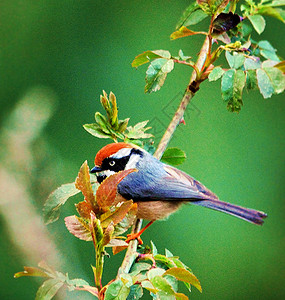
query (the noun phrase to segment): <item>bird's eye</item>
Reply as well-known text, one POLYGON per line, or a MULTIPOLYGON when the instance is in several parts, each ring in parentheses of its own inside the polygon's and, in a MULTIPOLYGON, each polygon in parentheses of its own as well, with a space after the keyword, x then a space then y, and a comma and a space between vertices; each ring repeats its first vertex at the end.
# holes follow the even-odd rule
POLYGON ((109 163, 109 164, 112 168, 115 164, 115 161, 113 160, 112 159, 109 163))

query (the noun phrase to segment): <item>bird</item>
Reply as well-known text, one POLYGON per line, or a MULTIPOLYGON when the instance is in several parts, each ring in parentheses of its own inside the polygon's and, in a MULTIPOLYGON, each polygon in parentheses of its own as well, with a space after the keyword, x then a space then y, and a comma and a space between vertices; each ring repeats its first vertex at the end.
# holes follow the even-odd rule
POLYGON ((128 242, 132 239, 137 238, 141 244, 140 236, 144 230, 150 226, 154 221, 166 218, 180 208, 182 204, 189 203, 208 208, 229 214, 254 224, 262 225, 267 214, 263 212, 243 207, 222 201, 211 191, 200 182, 184 172, 157 159, 145 150, 135 145, 123 142, 119 142, 106 145, 98 151, 95 157, 95 166, 89 171, 96 174, 97 180, 100 184, 109 176, 118 172, 135 168, 136 172, 129 173, 117 186, 117 193, 125 199, 128 200, 132 199, 137 205, 137 218, 144 219, 150 221, 142 230, 133 236, 129 235, 128 242))

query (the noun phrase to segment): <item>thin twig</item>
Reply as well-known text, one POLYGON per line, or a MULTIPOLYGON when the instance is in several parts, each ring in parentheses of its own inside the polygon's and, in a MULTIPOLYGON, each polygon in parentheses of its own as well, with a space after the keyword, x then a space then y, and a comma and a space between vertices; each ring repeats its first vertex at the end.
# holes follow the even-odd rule
MULTIPOLYGON (((174 116, 164 134, 158 146, 154 155, 157 159, 160 159, 171 139, 175 130, 180 123, 184 115, 184 113, 193 96, 194 96, 197 90, 192 91, 191 87, 199 74, 194 70, 191 77, 187 88, 179 105, 177 110, 174 115, 174 116)), ((196 63, 196 69, 201 73, 204 63, 208 54, 209 44, 209 40, 207 36, 206 38, 200 52, 198 59, 196 63)), ((196 90, 198 87, 196 85, 196 90)))
MULTIPOLYGON (((137 251, 138 242, 135 238, 135 240, 131 240, 127 249, 126 254, 123 261, 121 266, 118 271, 118 276, 124 273, 128 273, 134 261, 137 257, 138 256, 137 251)), ((136 233, 140 231, 142 224, 142 219, 137 219, 135 224, 133 226, 132 233, 136 233)))
MULTIPOLYGON (((199 88, 200 81, 199 80, 201 74, 203 70, 204 63, 207 57, 210 45, 208 35, 203 44, 196 63, 196 67, 192 74, 188 85, 181 101, 181 102, 176 111, 158 146, 154 155, 157 159, 160 159, 171 139, 177 127, 180 123, 183 118, 185 110, 193 97, 199 88)), ((134 261, 138 257, 137 250, 138 241, 133 239, 129 244, 125 257, 120 268, 119 267, 118 276, 124 273, 128 273, 129 272, 134 261)), ((133 226, 132 233, 136 233, 140 231, 142 224, 142 219, 137 219, 136 223, 133 226)))

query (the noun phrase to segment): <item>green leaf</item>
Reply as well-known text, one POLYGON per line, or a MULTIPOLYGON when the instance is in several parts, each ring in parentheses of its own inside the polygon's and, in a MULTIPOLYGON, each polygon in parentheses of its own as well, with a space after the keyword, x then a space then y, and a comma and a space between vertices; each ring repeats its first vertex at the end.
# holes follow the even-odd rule
POLYGON ((158 253, 157 249, 154 243, 152 242, 154 241, 150 241, 151 245, 151 252, 153 256, 156 256, 158 253))
POLYGON ((171 40, 175 40, 176 39, 185 37, 199 34, 203 34, 205 35, 208 33, 204 32, 193 31, 184 26, 183 26, 181 27, 176 31, 171 34, 170 37, 171 40))
POLYGON ((258 10, 258 12, 260 15, 264 15, 272 17, 277 19, 284 23, 285 23, 285 11, 283 9, 270 7, 271 6, 265 6, 267 7, 262 7, 262 8, 258 10))
POLYGON ((100 220, 97 218, 96 217, 94 213, 91 213, 91 217, 89 225, 89 229, 91 233, 92 239, 94 243, 98 248, 101 243, 102 243, 104 235, 100 220))
POLYGON ((165 270, 161 268, 155 267, 157 268, 153 268, 148 271, 147 274, 148 279, 151 281, 154 277, 161 276, 165 273, 165 270))
POLYGON ((282 71, 275 67, 263 67, 264 70, 268 76, 274 89, 274 93, 277 94, 279 94, 283 92, 285 88, 285 76, 282 72, 282 71))
POLYGON ((264 98, 270 98, 274 92, 274 88, 266 72, 262 69, 258 69, 257 72, 257 79, 258 85, 260 92, 264 98))
POLYGON ((95 115, 95 120, 99 126, 102 131, 107 134, 110 135, 110 130, 109 132, 108 125, 109 125, 108 122, 107 118, 100 113, 101 112, 96 112, 95 115))
POLYGON ((64 205, 67 200, 71 197, 79 193, 80 191, 75 187, 75 183, 68 183, 70 184, 66 184, 62 185, 50 194, 44 205, 43 210, 43 212, 46 225, 47 224, 54 222, 58 219, 60 214, 59 210, 62 205, 64 205))
POLYGON ((245 56, 243 54, 235 52, 234 51, 232 56, 229 51, 226 51, 226 58, 230 67, 234 69, 238 69, 243 65, 245 60, 245 56))
POLYGON ((246 88, 249 90, 257 89, 258 86, 257 83, 256 70, 247 70, 246 73, 246 88))
POLYGON ((65 284, 57 279, 52 278, 45 281, 44 282, 37 291, 35 300, 49 300, 53 298, 58 291, 58 290, 65 284))
POLYGON ((172 269, 168 269, 163 275, 163 276, 170 275, 174 276, 176 279, 182 281, 187 282, 194 286, 201 292, 202 292, 202 288, 200 283, 196 276, 194 274, 187 270, 183 268, 170 268, 172 269))
POLYGON ((227 71, 223 75, 221 83, 221 89, 224 102, 225 101, 229 101, 233 96, 234 79, 236 70, 233 69, 231 69, 227 71))
POLYGON ((89 283, 84 280, 80 278, 71 279, 71 281, 67 276, 66 281, 66 283, 68 286, 69 291, 71 291, 75 290, 76 287, 85 287, 89 286, 89 283))
POLYGON ((241 24, 240 22, 240 27, 241 35, 244 37, 248 36, 250 33, 251 35, 251 33, 253 29, 251 28, 253 27, 243 22, 241 24))
POLYGON ((262 16, 257 14, 258 15, 252 15, 248 16, 248 18, 253 26, 257 33, 260 34, 264 31, 266 24, 265 20, 262 16))
POLYGON ((174 67, 174 63, 173 60, 163 59, 164 58, 160 58, 153 61, 152 61, 148 68, 146 72, 146 76, 145 80, 146 80, 145 92, 148 93, 155 92, 159 90, 164 83, 165 80, 168 73, 172 71, 174 67))
POLYGON ((272 3, 268 4, 271 6, 285 6, 285 4, 284 0, 273 0, 272 3))
POLYGON ((130 288, 124 285, 124 284, 121 279, 118 279, 110 284, 107 289, 105 293, 105 300, 126 300, 129 294, 130 290, 130 288))
POLYGON ((183 13, 176 26, 176 29, 178 29, 183 26, 188 26, 197 24, 207 17, 208 16, 199 6, 196 1, 195 1, 188 6, 183 13))
POLYGON ((275 67, 282 71, 283 75, 285 72, 285 61, 281 61, 281 62, 275 65, 274 67, 275 67))
POLYGON ((146 289, 152 293, 157 293, 157 289, 155 289, 151 282, 147 280, 145 280, 141 282, 142 287, 146 289))
POLYGON ((118 131, 122 133, 126 130, 127 126, 128 126, 129 118, 124 119, 126 120, 119 120, 118 125, 118 131))
POLYGON ((145 127, 149 121, 148 120, 146 121, 140 122, 136 124, 136 125, 132 127, 132 126, 127 127, 127 133, 125 133, 125 136, 130 139, 141 139, 153 137, 153 135, 145 132, 150 129, 152 128, 150 127, 145 127))
POLYGON ((139 131, 140 130, 144 130, 142 129, 146 130, 145 127, 148 123, 149 121, 150 120, 145 120, 147 121, 144 121, 137 123, 134 127, 135 130, 139 131))
POLYGON ((261 62, 260 58, 252 56, 250 58, 246 58, 244 64, 245 71, 246 70, 254 70, 260 68, 261 68, 261 62))
POLYGON ((133 277, 136 276, 141 273, 146 273, 146 271, 150 270, 152 267, 152 265, 148 263, 142 262, 135 262, 132 266, 130 275, 133 277))
POLYGON ((130 289, 130 292, 126 300, 136 300, 142 298, 143 294, 143 289, 141 285, 137 284, 133 285, 132 285, 130 289))
POLYGON ((179 268, 183 268, 188 270, 191 271, 191 269, 185 265, 182 261, 180 261, 178 257, 171 257, 170 260, 176 265, 172 266, 175 267, 175 266, 179 268))
MULTIPOLYGON (((175 295, 175 290, 174 292, 173 288, 169 282, 164 277, 160 276, 155 276, 150 280, 152 284, 157 290, 165 292, 168 296, 171 295, 175 295)), ((166 298, 161 298, 164 299, 166 298)))
POLYGON ((158 262, 164 265, 168 268, 176 267, 174 266, 177 265, 173 262, 172 257, 170 258, 166 257, 165 255, 157 254, 154 258, 156 262, 158 262))
POLYGON ((197 0, 198 5, 200 6, 203 11, 209 15, 212 15, 213 13, 211 9, 211 1, 203 0, 197 0))
POLYGON ((109 95, 109 99, 112 105, 112 113, 109 121, 113 128, 116 129, 118 128, 118 111, 116 97, 112 91, 111 91, 109 95))
POLYGON ((212 15, 217 15, 221 13, 225 8, 229 2, 229 0, 197 0, 197 2, 199 5, 207 14, 212 15))
POLYGON ((155 50, 153 51, 146 51, 141 54, 140 54, 137 56, 135 58, 132 63, 132 67, 138 67, 146 63, 150 62, 150 60, 157 58, 165 58, 170 59, 171 57, 171 55, 169 51, 163 50, 155 50))
POLYGON ((215 67, 211 72, 209 75, 209 81, 215 81, 222 77, 222 76, 225 72, 222 68, 218 66, 219 67, 215 67))
POLYGON ((182 150, 178 148, 174 147, 170 148, 167 148, 163 155, 161 159, 162 162, 175 166, 175 165, 179 165, 183 163, 185 161, 186 157, 186 153, 182 150))
POLYGON ((173 257, 174 255, 167 249, 165 249, 165 254, 167 258, 173 257))
POLYGON ((273 7, 276 6, 285 6, 285 4, 284 0, 273 0, 269 5, 273 7))
POLYGON ((276 49, 266 40, 258 42, 258 45, 260 49, 260 54, 264 57, 271 60, 279 62, 280 60, 278 56, 276 54, 276 49))
POLYGON ((191 56, 185 56, 182 50, 180 48, 178 55, 180 56, 178 58, 183 61, 185 61, 190 62, 191 56))
POLYGON ((225 73, 222 78, 222 88, 221 86, 223 100, 227 102, 227 107, 229 111, 234 112, 239 112, 243 104, 242 99, 242 91, 244 87, 245 83, 245 79, 246 79, 244 71, 240 70, 231 69, 226 72, 225 73))
POLYGON ((88 132, 94 136, 98 138, 112 138, 111 134, 108 134, 104 132, 98 124, 94 123, 90 124, 87 124, 83 125, 84 129, 88 132))

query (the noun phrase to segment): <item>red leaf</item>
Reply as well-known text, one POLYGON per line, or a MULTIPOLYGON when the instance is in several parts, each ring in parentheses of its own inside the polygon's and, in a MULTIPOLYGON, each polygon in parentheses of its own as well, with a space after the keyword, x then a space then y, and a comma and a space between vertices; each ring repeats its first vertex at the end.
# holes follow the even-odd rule
POLYGON ((95 213, 99 212, 98 211, 98 207, 96 203, 95 198, 90 180, 89 167, 87 163, 87 161, 85 161, 82 165, 80 169, 77 177, 75 183, 76 188, 80 190, 84 196, 84 200, 91 205, 95 213))
POLYGON ((90 214, 92 210, 92 205, 88 202, 82 201, 75 205, 79 214, 80 214, 80 216, 86 219, 90 219, 90 214))
POLYGON ((107 218, 102 218, 104 215, 100 218, 101 224, 103 228, 108 226, 112 221, 114 225, 115 225, 122 221, 127 214, 129 212, 133 205, 133 201, 131 200, 130 200, 123 203, 118 207, 116 209, 114 212, 109 214, 107 211, 107 215, 108 214, 107 218))
POLYGON ((45 272, 42 270, 38 268, 34 267, 28 267, 24 266, 24 271, 20 272, 14 274, 14 278, 19 278, 25 276, 44 277, 49 277, 49 275, 45 272))
POLYGON ((82 219, 74 215, 65 218, 65 224, 70 233, 74 235, 76 237, 82 240, 88 241, 92 241, 92 237, 88 226, 82 219))
POLYGON ((196 32, 191 30, 184 26, 183 26, 179 28, 180 29, 174 32, 170 35, 170 39, 173 40, 184 37, 198 34, 202 34, 207 35, 207 33, 205 32, 196 32))
POLYGON ((112 221, 104 231, 103 239, 102 242, 103 246, 107 245, 110 241, 112 237, 114 231, 114 227, 112 221))
POLYGON ((137 170, 131 169, 129 170, 122 171, 110 176, 106 179, 102 183, 97 190, 96 195, 96 200, 99 206, 102 210, 106 212, 109 208, 110 206, 114 205, 116 201, 117 191, 117 185, 129 174, 137 170))
POLYGON ((124 250, 129 246, 116 246, 112 248, 113 255, 115 255, 124 250))

